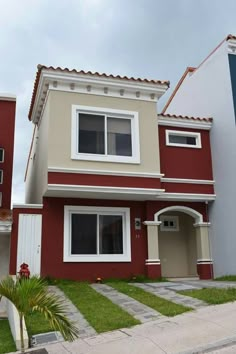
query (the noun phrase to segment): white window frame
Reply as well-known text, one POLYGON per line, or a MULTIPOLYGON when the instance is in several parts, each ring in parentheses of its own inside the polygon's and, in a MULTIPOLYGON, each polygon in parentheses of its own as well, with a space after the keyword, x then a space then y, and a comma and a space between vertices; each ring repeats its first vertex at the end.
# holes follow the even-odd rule
POLYGON ((4 170, 0 169, 0 184, 3 184, 3 171, 4 170))
POLYGON ((178 232, 179 230, 179 218, 178 216, 166 215, 161 215, 160 218, 161 223, 160 227, 160 231, 165 231, 178 232), (164 225, 164 221, 174 221, 174 222, 176 226, 175 228, 168 227, 164 225))
POLYGON ((2 154, 3 158, 4 159, 0 160, 0 163, 3 163, 4 162, 5 154, 5 149, 4 148, 0 148, 1 151, 2 149, 2 154))
MULTIPOLYGON (((138 112, 132 111, 113 109, 108 108, 94 107, 78 105, 72 105, 72 113, 71 136, 71 158, 77 160, 97 161, 112 162, 121 163, 140 164, 140 154, 139 123, 139 119, 138 112), (131 128, 132 150, 132 156, 120 156, 104 154, 100 154, 78 153, 79 126, 79 113, 103 114, 106 116, 122 119, 131 119, 131 128)), ((106 123, 105 126, 105 147, 107 144, 107 140, 106 123)))
POLYGON ((131 248, 130 219, 130 208, 117 208, 89 206, 64 206, 64 240, 63 261, 66 262, 131 262, 131 248), (82 255, 77 255, 71 254, 71 214, 86 214, 109 215, 121 215, 123 223, 123 254, 110 254, 106 255, 102 254, 82 255))
POLYGON ((192 148, 200 149, 202 148, 201 141, 201 134, 198 132, 183 131, 173 130, 166 130, 166 145, 169 146, 181 147, 192 148), (196 138, 196 145, 185 144, 177 143, 172 143, 170 142, 169 137, 171 135, 184 136, 188 137, 192 137, 196 138))

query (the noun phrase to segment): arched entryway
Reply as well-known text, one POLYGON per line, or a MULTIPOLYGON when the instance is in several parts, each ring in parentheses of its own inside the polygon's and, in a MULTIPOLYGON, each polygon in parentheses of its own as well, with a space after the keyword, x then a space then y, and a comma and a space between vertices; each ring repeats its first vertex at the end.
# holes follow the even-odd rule
POLYGON ((148 238, 148 258, 146 262, 148 274, 152 276, 159 274, 165 277, 186 277, 199 275, 200 279, 207 279, 212 278, 212 260, 210 254, 210 248, 208 231, 209 223, 204 222, 202 214, 191 208, 177 205, 164 208, 155 213, 153 221, 146 221, 148 238))

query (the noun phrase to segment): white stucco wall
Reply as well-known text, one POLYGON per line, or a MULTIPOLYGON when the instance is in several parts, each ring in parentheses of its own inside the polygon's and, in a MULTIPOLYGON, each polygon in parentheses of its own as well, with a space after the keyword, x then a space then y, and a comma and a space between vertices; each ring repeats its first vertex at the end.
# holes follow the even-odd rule
POLYGON ((235 211, 236 189, 235 185, 236 165, 236 129, 228 57, 226 41, 197 71, 190 76, 186 78, 168 108, 166 112, 167 113, 207 117, 211 116, 214 120, 213 127, 211 131, 211 139, 213 171, 215 182, 215 189, 217 196, 216 200, 213 204, 209 206, 210 218, 212 225, 210 229, 210 236, 212 247, 212 254, 214 262, 214 270, 215 276, 227 274, 236 274, 236 263, 235 259, 236 241, 235 216, 235 211))

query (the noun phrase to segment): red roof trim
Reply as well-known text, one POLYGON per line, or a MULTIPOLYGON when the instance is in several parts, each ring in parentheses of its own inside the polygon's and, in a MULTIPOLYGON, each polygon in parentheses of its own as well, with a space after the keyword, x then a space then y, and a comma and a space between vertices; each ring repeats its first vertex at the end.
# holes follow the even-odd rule
POLYGON ((164 114, 174 97, 178 90, 185 78, 189 73, 194 72, 196 68, 192 67, 187 67, 184 73, 177 84, 172 94, 168 100, 161 113, 164 114))
POLYGON ((130 77, 117 75, 117 76, 110 74, 110 75, 103 73, 94 72, 88 71, 87 72, 83 70, 78 71, 75 69, 69 70, 71 69, 58 67, 56 68, 52 66, 47 67, 47 66, 38 64, 40 65, 37 66, 38 70, 36 74, 36 78, 34 84, 33 92, 28 116, 30 120, 31 118, 34 104, 38 87, 39 82, 41 73, 43 69, 54 71, 58 71, 72 73, 102 77, 115 79, 132 81, 146 83, 157 84, 170 86, 170 81, 152 80, 145 79, 130 77))
POLYGON ((194 117, 186 116, 171 114, 160 114, 157 116, 161 117, 161 116, 165 118, 165 117, 170 118, 185 119, 192 120, 196 121, 196 120, 200 121, 211 122, 213 121, 213 118, 209 117, 194 117))

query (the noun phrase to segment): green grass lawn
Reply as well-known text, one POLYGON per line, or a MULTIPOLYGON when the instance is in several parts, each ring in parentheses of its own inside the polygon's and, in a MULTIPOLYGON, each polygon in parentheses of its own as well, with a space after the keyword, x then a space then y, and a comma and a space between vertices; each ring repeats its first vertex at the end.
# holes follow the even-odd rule
POLYGON ((8 321, 8 320, 3 319, 5 320, 0 320, 0 354, 12 352, 17 350, 16 349, 11 333, 8 321))
POLYGON ((121 282, 119 281, 131 283, 133 282, 140 283, 164 282, 166 282, 168 281, 167 279, 162 277, 160 278, 151 279, 143 275, 136 275, 126 279, 124 279, 112 278, 104 280, 104 283, 117 282, 121 282))
POLYGON ((152 294, 132 285, 128 284, 125 282, 119 281, 121 282, 112 282, 106 283, 122 293, 127 295, 144 304, 152 308, 157 311, 166 316, 173 316, 192 310, 191 308, 180 305, 164 299, 152 294))
POLYGON ((213 279, 216 281, 236 281, 236 275, 226 275, 224 276, 213 279))
POLYGON ((49 324, 49 323, 44 317, 41 313, 34 312, 27 316, 26 316, 25 320, 28 333, 29 336, 35 335, 37 334, 49 332, 54 331, 49 324))
POLYGON ((129 314, 123 310, 118 306, 114 304, 108 299, 91 288, 89 284, 84 282, 80 282, 65 280, 57 280, 56 284, 66 295, 74 304, 84 316, 93 328, 99 333, 113 330, 126 327, 130 327, 140 323, 139 321, 134 318, 129 314))
POLYGON ((234 301, 236 300, 236 289, 232 288, 221 289, 217 288, 202 288, 204 289, 191 290, 179 291, 179 293, 188 296, 196 298, 204 301, 210 304, 221 304, 234 301))

